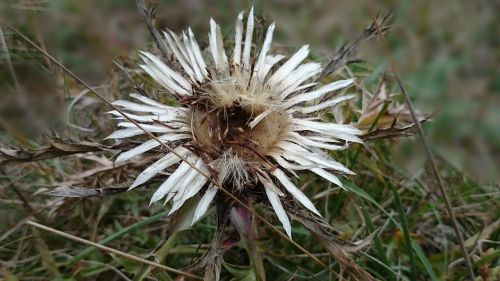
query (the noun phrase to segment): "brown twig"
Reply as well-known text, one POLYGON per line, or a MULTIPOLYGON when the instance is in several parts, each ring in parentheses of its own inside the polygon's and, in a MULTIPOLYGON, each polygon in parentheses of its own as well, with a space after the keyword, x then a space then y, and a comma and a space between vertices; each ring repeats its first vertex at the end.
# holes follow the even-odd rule
MULTIPOLYGON (((299 222, 307 228, 318 240, 325 248, 345 270, 349 274, 356 280, 369 281, 373 281, 375 280, 367 271, 362 268, 350 257, 349 253, 356 252, 370 244, 373 237, 377 232, 372 233, 365 241, 359 245, 355 245, 343 240, 332 232, 333 230, 329 223, 322 218, 311 215, 305 208, 296 206, 289 201, 284 201, 283 204, 288 214, 295 220, 299 222)), ((338 273, 336 277, 341 277, 338 273)))
POLYGON ((447 212, 450 218, 460 246, 464 256, 470 278, 474 281, 475 276, 471 260, 465 245, 462 233, 461 232, 454 212, 445 188, 443 180, 438 171, 437 164, 426 139, 421 125, 413 108, 412 103, 402 83, 398 72, 396 68, 392 65, 392 70, 394 74, 398 84, 402 92, 406 102, 411 114, 413 120, 416 125, 418 133, 425 148, 426 153, 430 161, 432 169, 433 175, 437 181, 440 192, 443 197, 445 204, 447 212))
MULTIPOLYGON (((470 279, 474 281, 475 276, 471 260, 466 247, 454 212, 445 188, 444 186, 444 182, 438 171, 437 164, 429 145, 418 117, 413 107, 412 101, 406 91, 396 67, 391 63, 391 69, 404 98, 409 110, 414 123, 417 129, 420 138, 424 146, 427 156, 430 160, 432 173, 434 177, 437 181, 440 192, 443 197, 448 215, 449 216, 462 251, 464 256, 470 279)), ((383 31, 376 20, 374 20, 375 27, 376 27, 378 36, 382 39, 384 38, 383 31)))
POLYGON ((162 53, 165 58, 169 58, 169 52, 164 40, 158 31, 155 26, 156 11, 153 7, 149 7, 143 0, 136 0, 136 4, 139 10, 139 12, 143 18, 149 31, 152 35, 155 42, 158 48, 162 53))
POLYGON ((381 25, 380 31, 384 33, 390 29, 390 22, 392 11, 390 11, 381 18, 377 17, 353 42, 344 45, 335 53, 330 61, 327 65, 323 70, 319 77, 316 81, 320 81, 328 75, 334 72, 348 64, 351 63, 360 61, 361 60, 355 57, 356 51, 360 44, 376 36, 377 32, 377 26, 381 25))
POLYGON ((204 280, 199 276, 189 273, 173 268, 151 261, 117 250, 113 248, 108 247, 101 244, 90 241, 55 229, 49 227, 27 219, 26 224, 55 234, 81 243, 89 245, 102 250, 108 252, 121 256, 125 258, 146 264, 168 271, 174 273, 198 280, 204 280))
POLYGON ((18 189, 15 185, 12 185, 12 188, 22 202, 23 206, 28 214, 26 217, 27 221, 28 220, 31 218, 35 218, 40 221, 42 221, 44 220, 40 212, 36 211, 35 211, 29 202, 26 198, 18 189))

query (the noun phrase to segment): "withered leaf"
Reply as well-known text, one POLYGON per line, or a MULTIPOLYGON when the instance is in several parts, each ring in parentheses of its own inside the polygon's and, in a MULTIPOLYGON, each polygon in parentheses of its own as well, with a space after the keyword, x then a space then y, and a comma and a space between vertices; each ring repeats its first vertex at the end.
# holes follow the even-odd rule
POLYGON ((361 139, 364 141, 389 138, 399 137, 406 136, 411 136, 412 134, 406 131, 415 126, 411 125, 404 128, 397 128, 393 127, 384 129, 385 128, 378 128, 367 133, 361 136, 361 139))
POLYGON ((42 193, 45 195, 61 197, 83 198, 88 197, 100 197, 105 196, 112 195, 124 192, 128 190, 128 187, 120 187, 96 188, 94 189, 69 186, 71 187, 65 187, 59 188, 49 191, 42 193))
POLYGON ((118 149, 122 146, 121 144, 113 146, 108 146, 101 144, 87 141, 75 142, 66 141, 59 139, 49 140, 49 146, 31 150, 19 149, 13 149, 5 147, 0 147, 0 164, 37 161, 69 155, 81 153, 103 151, 110 151, 118 149))

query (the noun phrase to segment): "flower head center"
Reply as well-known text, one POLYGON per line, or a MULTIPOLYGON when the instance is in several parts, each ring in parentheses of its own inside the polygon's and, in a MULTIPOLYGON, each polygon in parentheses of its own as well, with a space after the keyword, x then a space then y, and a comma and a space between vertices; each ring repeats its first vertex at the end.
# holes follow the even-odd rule
POLYGON ((251 123, 262 111, 254 112, 250 111, 238 103, 234 103, 232 107, 207 109, 198 107, 192 111, 191 120, 192 131, 198 145, 208 152, 213 158, 217 158, 225 152, 229 150, 241 159, 246 163, 255 163, 262 164, 266 161, 265 157, 272 149, 277 142, 281 141, 288 131, 290 122, 290 117, 279 111, 273 111, 266 115, 262 120, 252 127, 251 123))

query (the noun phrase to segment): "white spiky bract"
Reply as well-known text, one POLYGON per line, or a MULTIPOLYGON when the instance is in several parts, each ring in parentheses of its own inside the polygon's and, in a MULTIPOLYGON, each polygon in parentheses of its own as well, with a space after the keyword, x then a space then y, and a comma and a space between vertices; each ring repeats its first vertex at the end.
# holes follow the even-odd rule
MULTIPOLYGON (((260 50, 253 47, 254 20, 253 7, 248 15, 245 29, 243 21, 244 14, 240 13, 237 18, 232 58, 228 59, 219 26, 211 18, 208 39, 208 53, 212 58, 206 59, 190 28, 179 36, 171 31, 164 32, 164 39, 177 63, 177 68, 168 65, 155 55, 141 51, 140 56, 145 63, 139 66, 154 79, 169 94, 177 100, 179 106, 169 106, 147 97, 134 93, 130 95, 135 101, 118 100, 113 104, 126 112, 127 117, 136 121, 146 130, 174 148, 174 152, 167 152, 137 176, 130 189, 143 184, 172 166, 176 167, 170 175, 157 189, 151 199, 151 204, 162 199, 173 202, 170 213, 175 212, 189 199, 204 190, 204 194, 196 207, 193 223, 201 219, 209 208, 217 193, 217 187, 198 171, 211 175, 214 180, 238 196, 253 189, 262 188, 288 235, 291 236, 291 224, 279 198, 289 194, 305 207, 316 214, 321 215, 308 198, 292 181, 288 175, 296 175, 299 170, 308 170, 341 187, 342 183, 334 173, 353 174, 350 170, 330 157, 326 151, 345 149, 350 142, 362 142, 358 136, 361 132, 353 126, 322 121, 319 112, 354 97, 350 96, 334 97, 330 94, 347 88, 354 83, 352 79, 336 81, 313 90, 317 83, 310 81, 322 71, 319 63, 304 63, 309 53, 309 46, 305 45, 279 66, 285 55, 269 55, 275 24, 269 26, 260 50)), ((110 112, 119 122, 121 129, 111 134, 108 138, 121 139, 145 135, 144 131, 128 121, 117 111, 110 112)), ((126 161, 159 147, 157 140, 151 139, 117 156, 116 162, 126 161)))

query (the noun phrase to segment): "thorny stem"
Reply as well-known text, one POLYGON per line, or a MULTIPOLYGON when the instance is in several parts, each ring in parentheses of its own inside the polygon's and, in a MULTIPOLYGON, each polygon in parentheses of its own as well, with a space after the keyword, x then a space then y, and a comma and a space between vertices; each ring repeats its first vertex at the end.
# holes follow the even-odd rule
MULTIPOLYGON (((464 242, 462 233, 461 232, 454 212, 451 205, 450 200, 445 189, 443 180, 439 173, 436 162, 427 140, 420 122, 419 121, 411 100, 404 87, 397 68, 391 63, 391 70, 393 73, 404 98, 410 112, 412 118, 425 149, 427 155, 430 161, 433 175, 437 181, 440 192, 443 197, 448 215, 449 216, 462 251, 464 256, 470 279, 474 281, 475 276, 471 260, 464 242)), ((374 22, 378 32, 378 36, 382 39, 384 39, 383 31, 380 28, 378 23, 375 19, 374 22)))
POLYGON ((163 41, 161 36, 155 27, 155 10, 147 7, 143 0, 136 0, 136 5, 138 6, 139 12, 143 18, 149 31, 153 36, 153 38, 157 46, 160 50, 165 58, 167 58, 169 54, 168 50, 165 45, 164 41, 163 41))
POLYGON ((216 215, 216 229, 208 250, 204 253, 202 257, 187 267, 183 268, 184 271, 192 272, 204 269, 205 271, 204 276, 204 280, 219 280, 223 260, 222 257, 224 249, 223 250, 224 237, 224 231, 227 224, 229 222, 231 210, 233 206, 233 202, 224 202, 224 203, 217 205, 216 215))
POLYGON ((365 29, 354 41, 348 44, 343 45, 333 56, 331 60, 323 70, 316 82, 320 81, 327 76, 350 63, 358 62, 361 60, 355 57, 356 51, 359 45, 364 42, 376 36, 376 33, 384 33, 390 29, 389 23, 392 15, 392 11, 391 10, 380 19, 381 27, 378 23, 379 18, 377 17, 370 26, 365 29))
POLYGON ((450 200, 445 189, 443 180, 438 171, 437 164, 426 139, 421 125, 417 117, 412 105, 411 101, 404 88, 401 81, 399 74, 393 65, 392 69, 398 84, 402 92, 411 114, 413 120, 416 125, 418 132, 426 151, 426 153, 430 161, 433 173, 433 176, 437 179, 440 192, 442 194, 445 204, 447 212, 450 218, 459 242, 462 251, 464 256, 471 280, 475 280, 475 275, 473 269, 472 263, 464 242, 463 236, 461 232, 454 212, 451 205, 450 200))
POLYGON ((223 204, 218 206, 216 214, 216 223, 217 221, 216 231, 212 241, 211 246, 207 253, 208 260, 206 261, 208 262, 205 267, 205 271, 204 280, 220 280, 220 273, 223 260, 222 254, 224 238, 224 231, 225 227, 229 220, 230 216, 230 209, 232 208, 232 204, 230 203, 228 204, 223 204))
POLYGON ((253 210, 230 192, 223 187, 209 175, 205 173, 198 168, 191 162, 171 148, 161 140, 145 129, 138 123, 110 102, 96 90, 63 65, 57 60, 45 51, 14 27, 7 22, 0 19, 5 25, 13 31, 25 41, 40 52, 65 72, 78 82, 87 88, 101 100, 122 115, 126 119, 132 123, 150 137, 161 144, 160 145, 184 161, 193 169, 209 180, 212 183, 221 191, 230 198, 253 214, 258 219, 268 226, 282 238, 290 242, 295 247, 308 256, 316 263, 322 267, 335 274, 338 275, 335 271, 299 244, 291 239, 270 222, 253 210))

